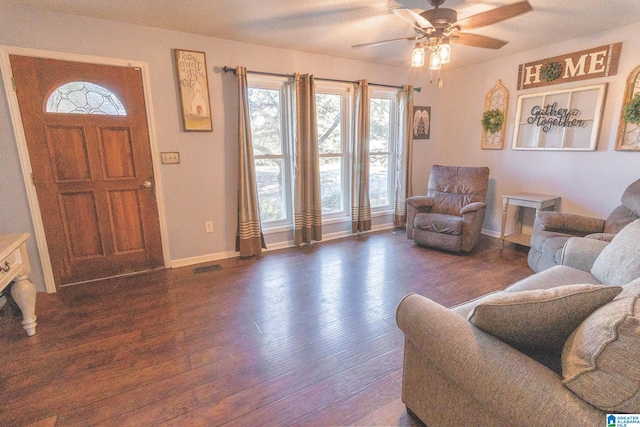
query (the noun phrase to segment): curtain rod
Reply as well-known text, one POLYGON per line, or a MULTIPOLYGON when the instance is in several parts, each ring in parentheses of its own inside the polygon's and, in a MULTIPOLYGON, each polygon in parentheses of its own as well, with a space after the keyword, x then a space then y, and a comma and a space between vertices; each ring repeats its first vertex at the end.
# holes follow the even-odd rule
MULTIPOLYGON (((291 74, 273 73, 247 70, 247 73, 269 76, 280 77, 295 77, 291 74)), ((314 78, 317 80, 332 82, 347 83, 357 83, 357 81, 353 81, 337 79, 323 78, 314 78)), ((384 84, 370 83, 368 85, 376 86, 393 88, 400 89, 403 87, 384 84)), ((225 72, 233 72, 235 75, 236 68, 225 66, 221 69, 225 72)), ((421 87, 416 87, 412 89, 416 92, 421 92, 421 87)))

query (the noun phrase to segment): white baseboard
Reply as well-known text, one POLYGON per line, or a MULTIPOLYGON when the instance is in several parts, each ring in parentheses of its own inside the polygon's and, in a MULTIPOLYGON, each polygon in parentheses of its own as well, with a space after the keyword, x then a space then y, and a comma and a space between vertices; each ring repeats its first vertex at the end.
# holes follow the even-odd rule
POLYGON ((499 231, 495 231, 483 228, 481 232, 483 234, 492 237, 496 238, 500 238, 500 233, 499 231))
MULTIPOLYGON (((177 268, 226 259, 238 257, 240 252, 231 251, 186 258, 178 259, 170 261, 170 268, 177 268)), ((355 235, 347 230, 344 231, 323 235, 323 242, 351 236, 355 235)), ((264 251, 266 252, 293 247, 295 246, 293 241, 285 241, 267 245, 269 248, 264 251)), ((392 223, 373 226, 371 231, 360 234, 365 234, 371 232, 389 230, 395 228, 392 223)))

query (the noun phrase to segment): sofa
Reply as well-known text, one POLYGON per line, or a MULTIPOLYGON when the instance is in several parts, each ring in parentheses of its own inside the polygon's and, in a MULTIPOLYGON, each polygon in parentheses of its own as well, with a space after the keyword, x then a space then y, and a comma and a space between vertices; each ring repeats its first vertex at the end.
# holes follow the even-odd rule
POLYGON ((406 295, 398 306, 396 320, 405 337, 402 397, 408 411, 430 426, 456 425, 475 426, 604 426, 607 413, 640 413, 640 220, 636 220, 620 231, 610 242, 577 237, 568 239, 561 252, 558 265, 517 282, 504 290, 487 295, 450 309, 418 294, 406 295))
POLYGON ((569 238, 577 236, 609 241, 625 226, 640 217, 640 179, 627 186, 621 197, 621 204, 612 211, 606 219, 594 218, 574 214, 549 211, 538 211, 534 224, 531 239, 531 248, 528 254, 528 264, 533 271, 539 272, 559 264, 558 258, 565 243, 569 238))

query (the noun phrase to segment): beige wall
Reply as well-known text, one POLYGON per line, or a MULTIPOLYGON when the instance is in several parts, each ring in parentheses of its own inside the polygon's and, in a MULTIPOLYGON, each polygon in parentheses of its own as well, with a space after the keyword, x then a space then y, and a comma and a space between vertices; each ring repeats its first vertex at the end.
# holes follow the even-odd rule
MULTIPOLYGON (((33 10, 0 4, 0 45, 20 47, 148 62, 155 124, 159 151, 179 151, 181 165, 163 165, 158 172, 162 181, 170 257, 174 263, 181 264, 228 256, 235 251, 237 172, 237 142, 236 82, 232 74, 220 73, 219 67, 243 65, 249 69, 277 73, 313 73, 318 77, 353 80, 365 78, 372 82, 397 85, 406 84, 420 85, 419 74, 411 69, 374 64, 181 33, 68 15, 33 10), (181 132, 178 94, 173 63, 173 48, 205 51, 207 59, 214 129, 213 133, 181 132), (214 221, 214 233, 205 233, 204 221, 214 221)), ((0 175, 0 189, 3 195, 3 213, 0 219, 0 233, 33 232, 25 189, 5 94, 0 93, 0 147, 2 151, 0 175)), ((34 268, 33 280, 40 290, 44 290, 43 278, 33 238, 28 245, 34 268)), ((270 246, 290 239, 290 232, 266 236, 270 246)), ((332 225, 331 233, 347 230, 347 224, 332 225)), ((390 222, 390 217, 376 218, 377 224, 390 222)), ((419 96, 427 97, 426 91, 419 96)))
MULTIPOLYGON (((277 73, 308 72, 320 77, 352 80, 366 78, 373 82, 422 86, 425 90, 416 96, 416 105, 432 106, 433 125, 430 140, 415 142, 413 187, 418 195, 424 192, 431 164, 486 165, 491 168, 491 190, 485 230, 490 233, 499 231, 500 195, 507 192, 526 191, 558 194, 563 197, 562 210, 603 217, 618 204, 623 189, 640 175, 640 153, 614 152, 615 138, 626 77, 630 70, 640 63, 640 52, 632 48, 640 44, 639 24, 473 66, 443 72, 444 88, 440 89, 428 85, 428 71, 374 64, 181 33, 21 8, 0 4, 0 45, 12 46, 141 61, 149 64, 151 91, 159 151, 180 151, 181 165, 163 165, 158 172, 162 181, 170 257, 177 264, 226 256, 234 252, 236 221, 236 109, 235 80, 231 74, 221 74, 217 67, 243 65, 250 69, 277 73), (514 151, 510 148, 517 95, 516 82, 518 64, 619 41, 623 42, 618 76, 590 81, 609 83, 603 124, 597 152, 550 152, 514 151), (172 59, 172 48, 204 51, 207 55, 214 129, 213 133, 187 133, 181 131, 178 95, 172 59), (507 147, 501 151, 480 150, 481 127, 480 122, 486 93, 496 82, 500 78, 510 91, 507 147), (204 233, 204 221, 214 221, 215 233, 204 233)), ((27 199, 5 94, 0 95, 0 193, 3 197, 0 233, 33 232, 27 199)), ((29 251, 34 267, 34 281, 40 290, 45 290, 35 243, 30 241, 29 251)), ((289 232, 266 237, 272 245, 289 240, 289 232)), ((339 232, 348 228, 344 224, 331 226, 330 232, 339 232)), ((389 221, 389 217, 375 219, 378 226, 389 221)))
POLYGON ((469 165, 485 165, 490 167, 491 190, 487 215, 484 223, 485 231, 500 232, 501 194, 517 192, 556 194, 562 197, 562 211, 600 217, 604 217, 620 203, 620 196, 628 184, 640 178, 640 152, 623 152, 614 150, 617 130, 627 76, 640 62, 640 23, 622 28, 556 44, 539 49, 443 73, 444 85, 434 96, 432 140, 414 144, 414 161, 419 165, 422 159, 424 167, 414 167, 414 190, 425 191, 430 166, 435 163, 469 165), (597 150, 588 152, 513 151, 511 145, 518 95, 587 85, 608 82, 608 88, 597 150), (617 76, 518 91, 516 83, 519 64, 609 44, 623 41, 620 61, 617 76), (482 130, 480 124, 486 94, 496 83, 499 78, 510 91, 506 147, 501 151, 480 149, 482 130))

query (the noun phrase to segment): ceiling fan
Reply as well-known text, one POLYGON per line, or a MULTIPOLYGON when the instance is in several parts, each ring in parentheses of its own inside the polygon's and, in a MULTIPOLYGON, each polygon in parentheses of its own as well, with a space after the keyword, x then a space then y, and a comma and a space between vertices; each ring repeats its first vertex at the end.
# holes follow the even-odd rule
POLYGON ((531 6, 527 0, 503 6, 459 20, 457 18, 457 12, 453 9, 440 7, 446 0, 428 0, 434 8, 419 14, 410 9, 404 8, 396 8, 391 10, 395 15, 411 24, 418 35, 411 37, 405 37, 351 46, 355 48, 375 46, 398 41, 409 40, 417 42, 412 55, 412 66, 424 66, 424 49, 427 48, 433 52, 430 59, 430 69, 438 69, 442 63, 449 62, 450 54, 450 42, 476 47, 498 49, 508 42, 485 36, 461 32, 464 29, 477 29, 509 19, 532 10, 531 6), (422 63, 420 63, 420 55, 422 55, 422 63))

